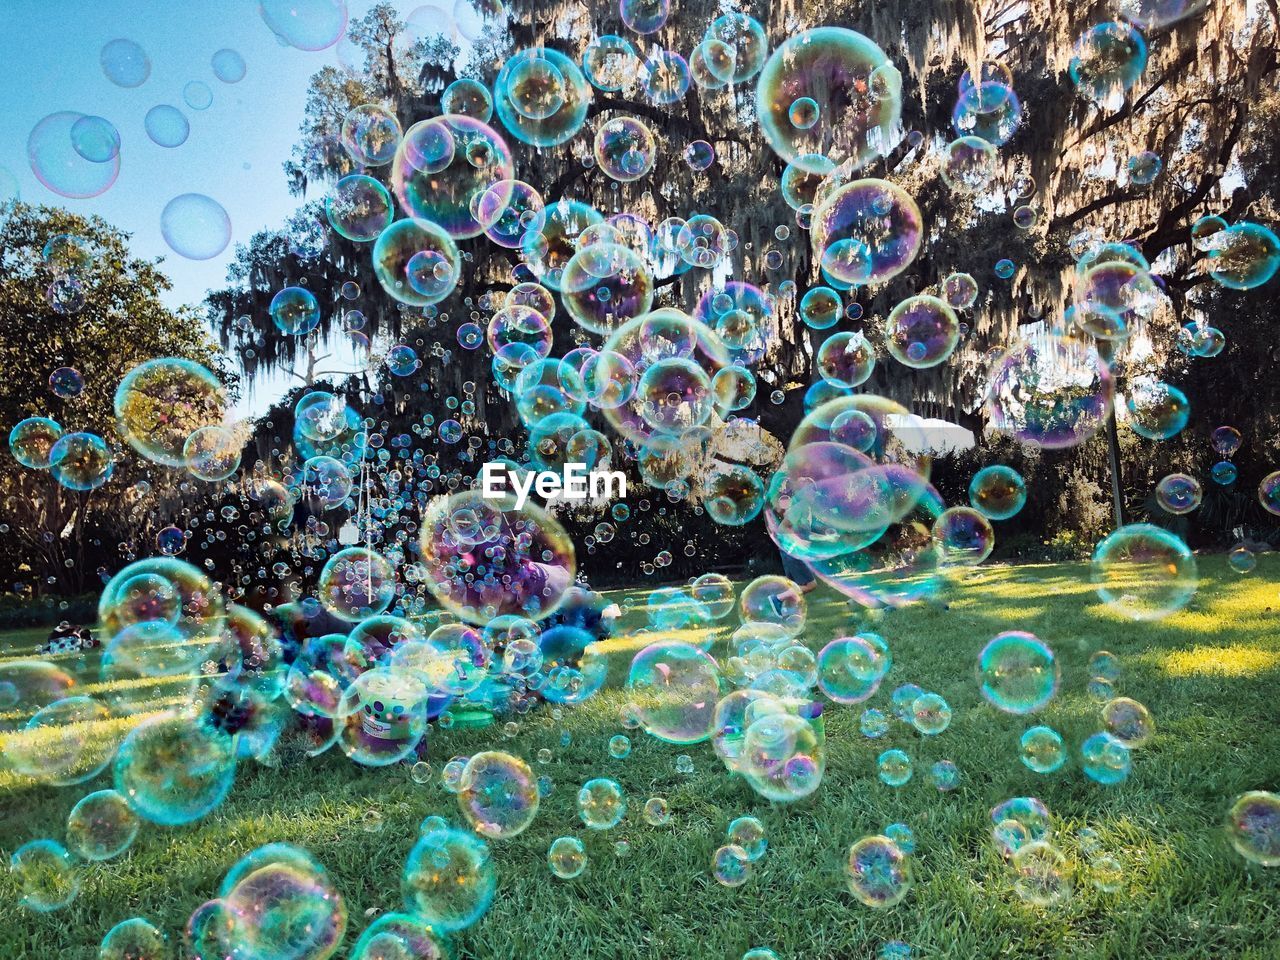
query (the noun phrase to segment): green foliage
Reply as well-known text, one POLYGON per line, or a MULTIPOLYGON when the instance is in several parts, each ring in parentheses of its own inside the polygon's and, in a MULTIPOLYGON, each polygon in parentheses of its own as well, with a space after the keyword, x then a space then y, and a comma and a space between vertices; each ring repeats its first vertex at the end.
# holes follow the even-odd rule
POLYGON ((15 547, 0 557, 0 575, 6 583, 34 575, 47 584, 78 591, 86 585, 85 566, 102 561, 104 537, 119 541, 148 528, 138 521, 151 499, 133 501, 140 514, 131 518, 122 505, 121 493, 137 479, 149 479, 153 496, 172 495, 183 477, 140 461, 116 430, 113 407, 115 389, 127 371, 147 359, 177 355, 203 363, 219 375, 233 397, 237 380, 214 345, 196 309, 169 309, 160 298, 171 286, 157 263, 131 256, 127 247, 128 235, 96 217, 85 218, 60 209, 15 204, 0 219, 0 391, 0 429, 5 437, 16 423, 29 416, 49 416, 69 431, 89 431, 101 436, 118 451, 115 474, 105 486, 89 494, 74 494, 59 486, 47 472, 24 469, 6 451, 0 455, 0 514, 15 547), (45 294, 54 277, 41 256, 50 237, 69 233, 88 243, 93 259, 77 276, 85 297, 82 310, 62 314, 51 306, 45 294), (85 382, 81 396, 64 400, 51 393, 48 374, 62 365, 78 369, 85 382))

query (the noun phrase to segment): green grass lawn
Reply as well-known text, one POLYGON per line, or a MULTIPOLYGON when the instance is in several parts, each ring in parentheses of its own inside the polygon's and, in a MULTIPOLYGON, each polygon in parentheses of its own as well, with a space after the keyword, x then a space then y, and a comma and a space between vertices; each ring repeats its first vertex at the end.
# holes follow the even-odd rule
MULTIPOLYGON (((1251 866, 1231 851, 1221 824, 1231 800, 1246 789, 1280 789, 1280 591, 1280 558, 1264 557, 1254 574, 1239 578, 1218 558, 1201 558, 1202 587, 1188 609, 1161 622, 1135 625, 1103 608, 1079 565, 983 567, 949 589, 949 606, 916 606, 870 623, 825 588, 810 595, 806 639, 816 649, 837 635, 872 626, 889 639, 894 657, 893 671, 868 705, 826 707, 828 769, 816 795, 793 805, 772 805, 725 771, 708 744, 676 748, 634 731, 630 758, 610 759, 606 742, 619 731, 627 663, 644 640, 633 635, 642 618, 633 611, 616 641, 609 690, 556 721, 544 706, 521 718, 517 736, 504 740, 500 729, 431 731, 432 783, 415 785, 406 766, 374 770, 355 766, 336 748, 316 759, 277 768, 242 762, 231 797, 207 819, 183 829, 144 825, 134 846, 118 860, 87 866, 81 895, 66 909, 46 916, 20 909, 12 877, 0 870, 0 958, 96 958, 99 939, 122 918, 145 916, 177 941, 188 914, 215 893, 222 875, 242 854, 273 840, 305 845, 328 869, 349 906, 348 948, 374 914, 401 908, 400 872, 421 820, 433 812, 459 821, 457 805, 437 778, 444 761, 498 744, 555 780, 531 828, 515 839, 491 842, 499 889, 488 915, 453 941, 460 958, 708 958, 737 960, 748 947, 768 944, 785 960, 874 957, 882 942, 901 938, 925 957, 1267 957, 1280 956, 1280 871, 1251 866), (1076 892, 1052 909, 1027 906, 1014 894, 1011 872, 990 842, 989 808, 1019 794, 1040 797, 1054 815, 1055 840, 1073 865, 1076 892), (1157 736, 1136 753, 1129 781, 1111 788, 1094 785, 1080 771, 1078 746, 1100 726, 1098 705, 1085 695, 1087 657, 1100 648, 1118 653, 1124 670, 1117 691, 1151 707, 1157 736), (1063 670, 1060 694, 1034 720, 997 713, 980 698, 974 678, 975 654, 994 634, 1007 629, 1031 630, 1054 647, 1063 670), (847 891, 842 870, 849 844, 900 820, 916 832, 915 886, 901 905, 885 910, 866 908, 847 891), (867 740, 857 729, 862 707, 887 707, 891 689, 908 681, 945 695, 955 712, 949 731, 927 739, 897 720, 881 740, 867 740), (765 820, 770 850, 747 885, 733 890, 716 885, 709 864, 730 820, 748 812, 765 820), (578 786, 596 775, 616 778, 627 791, 629 810, 620 826, 603 833, 583 829, 573 805, 578 786), (1018 761, 1018 737, 1033 723, 1050 724, 1067 738, 1073 759, 1055 775, 1037 776, 1018 761), (1124 885, 1113 894, 1096 890, 1074 833, 1087 825, 1124 866, 1124 885), (584 839, 590 860, 585 874, 570 882, 553 878, 544 859, 551 840, 567 833, 584 839), (876 779, 875 757, 890 746, 909 752, 916 776, 893 790, 876 779), (942 795, 929 783, 928 767, 944 757, 960 765, 960 789, 942 795), (669 800, 671 825, 649 828, 639 814, 652 795, 669 800), (694 757, 695 773, 677 774, 674 759, 683 752, 694 757), (377 833, 363 827, 371 809, 383 818, 377 833), (534 760, 544 746, 554 753, 549 764, 534 760)), ((107 774, 81 786, 53 790, 0 773, 0 855, 37 836, 62 839, 66 814, 80 796, 111 784, 107 774)), ((2 659, 31 655, 34 633, 0 641, 2 659)), ((81 663, 91 683, 95 657, 81 663)))

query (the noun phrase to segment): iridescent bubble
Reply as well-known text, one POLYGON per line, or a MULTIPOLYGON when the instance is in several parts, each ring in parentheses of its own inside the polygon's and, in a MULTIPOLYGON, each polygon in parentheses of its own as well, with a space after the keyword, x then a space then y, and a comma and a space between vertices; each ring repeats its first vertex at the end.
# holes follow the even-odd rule
POLYGON ((898 186, 883 180, 867 179, 848 182, 829 178, 815 197, 812 230, 813 249, 826 273, 843 284, 858 285, 884 281, 902 272, 914 260, 920 249, 924 230, 921 214, 913 198, 898 186))
POLYGON ((1213 235, 1209 258, 1210 275, 1221 285, 1233 289, 1252 289, 1268 282, 1280 268, 1280 238, 1271 230, 1259 224, 1248 222, 1241 222, 1221 230, 1213 235))
POLYGON ((1060 675, 1058 665, 1052 650, 1042 641, 1031 633, 1020 631, 1006 631, 993 638, 980 652, 977 663, 977 676, 982 696, 1000 711, 1021 715, 1034 712, 1046 706, 1056 693, 1060 675))
POLYGON ((411 216, 430 221, 454 238, 462 239, 476 236, 488 229, 503 213, 510 197, 501 192, 482 207, 480 200, 496 185, 514 181, 512 155, 506 143, 498 133, 481 121, 461 115, 449 115, 421 121, 408 129, 396 150, 391 169, 391 186, 403 210, 411 216))
MULTIPOLYGON (((1193 511, 1200 505, 1203 495, 1202 487, 1198 480, 1186 474, 1175 473, 1164 476, 1156 485, 1155 492, 1157 503, 1167 512, 1177 515, 1183 515, 1193 511)), ((1267 506, 1265 498, 1262 505, 1267 506)))
POLYGON ((1148 709, 1142 704, 1129 698, 1118 697, 1105 704, 1102 710, 1102 719, 1109 732, 1126 748, 1134 749, 1145 745, 1154 734, 1155 725, 1148 709))
POLYGON ((118 923, 110 929, 101 942, 99 949, 99 960, 164 960, 169 954, 167 940, 158 928, 143 918, 129 918, 118 923))
POLYGON ((653 34, 666 23, 670 10, 670 0, 620 0, 619 6, 622 21, 628 28, 641 35, 653 34))
MULTIPOLYGON (((591 88, 578 66, 561 52, 545 47, 530 47, 506 59, 494 82, 494 100, 497 114, 512 135, 523 142, 539 147, 553 146, 568 141, 582 129, 592 96, 591 88)), ((592 53, 589 49, 584 55, 585 64, 592 53)))
POLYGON ((1057 771, 1066 762, 1066 748, 1062 738, 1055 730, 1046 726, 1035 726, 1024 732, 1020 740, 1021 753, 1020 758, 1023 764, 1036 773, 1045 774, 1057 771))
POLYGON ((856 636, 837 638, 822 648, 817 657, 819 673, 818 684, 823 693, 835 702, 848 704, 862 702, 874 694, 878 689, 887 669, 886 661, 864 637, 856 636))
POLYGON ((1227 833, 1233 848, 1248 861, 1266 867, 1280 866, 1280 797, 1273 793, 1259 790, 1245 793, 1236 798, 1227 815, 1227 833))
POLYGON ((484 123, 488 123, 493 114, 493 101, 487 87, 476 79, 464 78, 453 81, 446 89, 441 98, 441 114, 457 114, 470 117, 484 123))
POLYGON ((341 145, 357 166, 376 167, 389 163, 395 156, 403 134, 399 121, 392 111, 378 104, 365 104, 351 108, 344 116, 341 129, 341 145))
POLYGON ((721 694, 720 674, 716 662, 708 655, 693 645, 680 641, 670 640, 652 643, 637 653, 633 659, 628 678, 628 688, 635 703, 640 723, 650 735, 670 743, 683 744, 698 743, 710 738, 713 716, 721 694))
POLYGON ((677 103, 687 94, 692 82, 691 70, 684 58, 673 52, 656 48, 645 61, 642 74, 642 87, 649 100, 656 104, 665 106, 677 103))
POLYGON ((729 888, 740 887, 749 880, 753 872, 752 864, 742 847, 733 844, 727 844, 719 847, 714 853, 712 859, 712 874, 718 884, 729 888))
POLYGON ((599 125, 594 140, 594 155, 598 166, 608 177, 621 182, 629 182, 641 178, 652 169, 657 153, 657 145, 653 134, 643 122, 633 117, 616 116, 599 125))
POLYGON ((486 500, 475 490, 432 501, 423 517, 421 528, 422 561, 427 571, 426 587, 444 605, 469 622, 484 623, 496 615, 515 614, 539 621, 554 611, 573 581, 576 565, 573 544, 557 520, 530 502, 516 510, 513 499, 486 500))
POLYGON ((588 781, 577 793, 577 806, 579 817, 586 826, 595 830, 610 830, 621 821, 626 811, 626 797, 621 787, 616 781, 606 778, 598 778, 588 781))
POLYGON ((974 475, 969 487, 970 504, 991 520, 1006 520, 1018 514, 1026 503, 1027 496, 1025 483, 1021 475, 1011 467, 1003 465, 993 465, 984 468, 974 475))
POLYGON ((819 374, 824 380, 837 386, 850 388, 859 386, 869 379, 875 367, 875 353, 872 345, 861 332, 840 332, 828 337, 819 348, 815 360, 819 374))
POLYGON ((346 239, 362 242, 373 240, 391 223, 394 215, 390 193, 379 181, 361 174, 354 174, 340 179, 325 201, 326 216, 333 229, 346 239))
POLYGON ((951 707, 941 695, 934 693, 925 693, 915 699, 911 707, 911 723, 921 733, 928 736, 935 736, 944 732, 949 727, 952 716, 951 707))
POLYGON ((581 875, 586 868, 587 858, 584 844, 577 837, 563 836, 552 841, 548 849, 547 858, 549 869, 557 878, 567 880, 581 875))
POLYGON ((358 622, 371 615, 382 613, 391 605, 395 595, 395 575, 393 566, 384 556, 368 548, 350 547, 333 554, 322 568, 317 586, 317 594, 327 610, 340 619, 350 622, 358 622))
POLYGON ((109 480, 115 468, 115 456, 105 440, 95 434, 84 432, 64 434, 49 451, 49 470, 57 482, 68 489, 79 491, 86 491, 98 488, 109 480))
POLYGON ((74 151, 88 161, 99 164, 108 162, 118 155, 120 147, 120 136, 118 130, 110 121, 98 116, 82 116, 72 126, 70 132, 74 151))
POLYGON ((260 0, 258 5, 259 13, 265 23, 282 43, 306 51, 318 51, 332 46, 340 40, 346 30, 348 14, 346 0, 260 0))
POLYGON ((1086 739, 1081 748, 1082 769, 1089 778, 1103 785, 1114 785, 1127 779, 1131 769, 1131 758, 1129 749, 1117 738, 1106 732, 1095 734, 1086 739))
POLYGON ((57 443, 63 436, 63 429, 57 422, 45 417, 30 417, 18 422, 9 433, 9 449, 14 458, 25 467, 36 469, 47 469, 51 464, 51 453, 57 443))
POLYGON ((1101 599, 1120 614, 1134 620, 1160 619, 1184 607, 1195 593, 1198 583, 1197 563, 1184 542, 1173 533, 1149 524, 1130 524, 1115 531, 1098 544, 1094 552, 1092 564, 1092 580, 1101 599))
POLYGON ((532 823, 539 807, 539 793, 534 775, 526 763, 509 754, 498 751, 486 751, 474 755, 468 760, 458 784, 457 797, 462 813, 478 833, 489 838, 508 839, 519 834, 532 823))
POLYGON ((1022 846, 1013 854, 1012 865, 1015 875, 1015 890, 1020 898, 1029 903, 1039 906, 1048 906, 1062 902, 1072 894, 1072 884, 1069 867, 1065 856, 1056 847, 1045 841, 1033 841, 1022 846))
POLYGON ((943 152, 940 174, 944 182, 955 192, 965 194, 976 194, 984 190, 998 173, 999 161, 996 149, 989 141, 975 136, 964 136, 950 143, 943 152))
POLYGON ((10 871, 21 893, 19 903, 26 908, 42 913, 54 911, 68 906, 78 895, 83 881, 81 871, 74 859, 61 844, 51 839, 41 839, 28 842, 17 848, 10 857, 10 871))
POLYGON ((107 789, 88 794, 73 807, 68 817, 66 830, 68 843, 72 853, 86 860, 97 861, 108 860, 120 855, 131 846, 139 830, 139 820, 122 795, 114 790, 107 789))
POLYGON ((741 816, 731 822, 726 831, 726 836, 730 844, 741 847, 750 861, 755 862, 761 860, 767 851, 768 841, 764 824, 755 816, 741 816))
POLYGON ((235 752, 230 737, 220 731, 192 724, 189 718, 176 713, 161 713, 144 720, 128 734, 117 753, 113 769, 115 787, 139 816, 153 822, 169 826, 191 823, 205 816, 222 802, 230 790, 235 777, 235 752))
POLYGON ((146 115, 144 125, 148 137, 157 145, 167 148, 176 148, 186 142, 190 133, 190 125, 185 115, 176 107, 165 103, 151 108, 146 115))
POLYGON ((881 753, 877 761, 879 779, 887 785, 894 787, 904 786, 911 778, 913 772, 911 759, 904 751, 897 749, 890 749, 881 753))
POLYGON ((1110 371, 1094 348, 1066 338, 1046 336, 1014 346, 993 364, 985 403, 992 427, 1021 441, 1052 449, 1074 446, 1091 436, 1101 427, 1111 409, 1114 387, 1110 371))
POLYGON ((1224 486, 1228 486, 1236 481, 1238 474, 1238 469, 1233 463, 1224 460, 1214 464, 1211 468, 1210 473, 1211 477, 1215 483, 1224 486))
POLYGON ((119 150, 101 163, 87 158, 78 151, 73 132, 78 124, 87 119, 85 114, 62 110, 44 117, 32 129, 27 141, 27 157, 33 173, 44 186, 61 196, 76 199, 94 197, 103 193, 115 183, 120 167, 119 150))
POLYGON ((911 890, 913 875, 909 858, 892 840, 884 836, 875 835, 862 838, 850 847, 847 862, 848 885, 851 893, 867 906, 878 908, 891 907, 901 902, 911 890))
POLYGON ((100 66, 107 79, 117 86, 125 88, 135 88, 141 85, 148 79, 151 69, 151 63, 143 48, 132 40, 117 38, 106 43, 100 51, 100 66))
POLYGON ((953 352, 959 340, 959 322, 954 312, 945 302, 932 296, 919 295, 900 301, 890 313, 885 330, 885 346, 889 353, 902 364, 917 369, 932 367, 946 360, 953 352))
POLYGON ((246 65, 242 56, 235 50, 228 48, 224 48, 215 52, 211 59, 211 64, 214 74, 220 81, 231 84, 236 83, 243 79, 246 74, 246 65))
POLYGON ((582 67, 586 76, 596 88, 606 92, 620 91, 638 73, 640 61, 630 40, 613 35, 605 35, 594 39, 588 44, 582 55, 582 67))
POLYGON ((189 193, 176 196, 165 205, 161 215, 161 232, 170 248, 183 257, 195 260, 206 260, 217 256, 227 247, 231 237, 231 221, 224 208, 216 200, 201 194, 189 193))
POLYGON ((564 266, 560 288, 565 308, 579 325, 588 331, 607 335, 626 322, 648 312, 652 305, 654 294, 652 274, 640 256, 628 248, 615 244, 604 243, 583 247, 564 266))
MULTIPOLYGON (((813 794, 821 784, 825 770, 825 744, 812 723, 807 719, 790 712, 765 712, 750 722, 743 738, 739 768, 753 789, 763 797, 776 802, 793 802, 813 794)), ((752 717, 752 709, 748 706, 747 717, 752 717)))
POLYGON ((427 306, 441 301, 453 291, 461 274, 461 257, 452 237, 433 221, 423 219, 410 218, 397 221, 379 234, 371 252, 375 273, 384 290, 397 301, 415 307, 427 306), (416 284, 410 274, 410 263, 423 264, 423 254, 430 263, 430 281, 416 284))
POLYGON ((1270 513, 1274 515, 1280 515, 1280 471, 1267 474, 1259 484, 1258 491, 1258 499, 1262 506, 1270 513))
POLYGON ((1007 70, 1000 64, 998 73, 989 71, 990 63, 985 63, 979 82, 975 83, 967 70, 961 79, 959 95, 951 116, 953 128, 963 137, 973 136, 996 146, 1004 145, 1021 126, 1023 115, 1022 105, 1012 86, 1007 70))
POLYGON ((1106 22, 1092 27, 1078 39, 1069 66, 1069 75, 1081 95, 1100 103, 1120 97, 1134 85, 1147 64, 1148 52, 1146 43, 1141 35, 1129 25, 1116 22, 1106 22))
POLYGON ((888 150, 901 110, 901 75, 884 53, 869 37, 841 27, 820 27, 792 35, 770 55, 757 80, 756 107, 762 130, 771 147, 788 163, 806 155, 821 154, 838 164, 848 160, 853 171, 888 150), (812 101, 818 117, 807 127, 796 126, 790 119, 791 106, 804 97, 812 101))

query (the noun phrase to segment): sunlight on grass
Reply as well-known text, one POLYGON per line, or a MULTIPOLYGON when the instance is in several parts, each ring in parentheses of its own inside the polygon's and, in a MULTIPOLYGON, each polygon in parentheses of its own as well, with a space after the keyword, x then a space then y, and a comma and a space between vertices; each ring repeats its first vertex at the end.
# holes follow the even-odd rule
POLYGON ((1252 676, 1280 665, 1280 653, 1262 648, 1256 645, 1235 644, 1225 647, 1199 645, 1187 650, 1169 652, 1160 658, 1160 666, 1169 676, 1180 677, 1211 675, 1230 677, 1252 676))

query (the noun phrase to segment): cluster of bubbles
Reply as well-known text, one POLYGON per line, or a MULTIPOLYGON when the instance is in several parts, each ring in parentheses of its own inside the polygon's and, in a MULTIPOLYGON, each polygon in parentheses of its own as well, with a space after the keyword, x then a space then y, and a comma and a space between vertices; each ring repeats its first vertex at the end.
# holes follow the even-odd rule
MULTIPOLYGON (((529 443, 479 438, 485 391, 471 382, 413 427, 422 445, 361 414, 348 391, 311 384, 292 402, 288 467, 241 469, 246 433, 228 420, 226 387, 208 367, 176 356, 147 360, 116 384, 111 438, 32 415, 12 427, 8 447, 18 463, 80 493, 106 485, 125 455, 235 493, 219 514, 255 543, 292 538, 298 568, 281 560, 229 585, 187 559, 201 523, 160 527, 153 555, 102 577, 100 695, 46 660, 0 664, 4 756, 17 774, 62 788, 112 778, 73 806, 63 839, 31 839, 11 857, 25 907, 46 912, 72 904, 91 864, 124 855, 142 828, 192 825, 221 807, 245 762, 266 760, 288 731, 300 732, 309 757, 335 748, 361 768, 407 767, 417 785, 434 779, 424 753, 430 731, 525 715, 543 702, 556 719, 620 684, 622 729, 607 741, 609 762, 625 763, 639 734, 682 751, 707 743, 726 770, 769 804, 799 803, 821 789, 828 767, 826 714, 859 705, 858 731, 876 744, 875 779, 899 791, 923 768, 939 793, 955 792, 963 775, 953 760, 920 761, 961 715, 942 694, 907 681, 889 688, 895 658, 883 634, 851 627, 815 644, 806 593, 816 579, 877 624, 886 610, 939 599, 994 553, 996 527, 1028 506, 1029 482, 1015 467, 993 462, 971 476, 967 503, 949 506, 932 481, 936 442, 927 420, 866 386, 886 355, 894 377, 935 377, 964 345, 985 293, 965 271, 922 284, 912 271, 929 231, 912 192, 868 171, 902 140, 903 76, 875 41, 843 26, 799 30, 771 51, 761 23, 731 11, 712 20, 688 57, 616 35, 593 36, 578 61, 542 45, 512 52, 491 85, 463 77, 442 90, 439 114, 406 127, 386 104, 356 103, 342 117, 337 145, 351 169, 287 238, 299 261, 316 260, 333 234, 364 249, 381 291, 403 312, 438 323, 482 244, 519 258, 510 283, 471 300, 456 346, 482 355, 529 443), (634 93, 650 106, 751 83, 760 130, 784 168, 778 186, 811 257, 815 282, 802 292, 732 278, 731 255, 747 242, 712 213, 691 208, 655 224, 636 210, 602 210, 519 179, 516 155, 589 140, 587 163, 618 188, 660 174, 669 160, 661 128, 598 94, 634 93), (715 571, 651 591, 629 642, 625 678, 615 667, 563 513, 518 493, 523 478, 580 463, 599 471, 628 460, 656 499, 695 507, 728 532, 756 521, 785 555, 787 575, 764 574, 739 587, 715 571), (762 427, 744 414, 778 379, 761 367, 791 312, 813 333, 814 374, 797 428, 771 459, 762 427), (509 484, 495 496, 424 451, 427 440, 457 450, 459 463, 502 465, 509 484), (899 278, 912 281, 884 316, 864 324, 860 291, 899 278), (259 613, 244 588, 272 578, 312 583, 259 613), (696 300, 676 306, 660 290, 683 278, 701 283, 696 300), (555 329, 571 332, 575 346, 557 355, 555 329)), ((1143 441, 1170 441, 1191 423, 1188 397, 1176 384, 1135 378, 1119 393, 1114 349, 1151 329, 1167 302, 1158 272, 1135 244, 1086 237, 1071 245, 1070 302, 1061 319, 992 353, 982 398, 990 427, 1032 452, 1080 446, 1116 417, 1143 441)), ((362 959, 448 956, 446 937, 477 924, 498 896, 496 848, 529 830, 553 784, 517 753, 495 748, 449 759, 438 778, 458 813, 426 818, 402 866, 399 908, 372 921, 351 954, 362 959)), ((324 867, 304 849, 273 843, 240 859, 182 932, 192 956, 330 957, 347 934, 347 908, 324 867)), ((977 709, 1019 718, 1017 762, 1039 776, 1060 774, 1072 758, 1065 738, 1039 717, 1059 695, 1065 666, 1045 639, 1011 628, 976 650, 977 709)), ((1108 612, 1137 622, 1167 618, 1190 604, 1199 584, 1196 558, 1180 536, 1150 522, 1123 525, 1095 545, 1091 581, 1108 612)), ((958 201, 982 203, 1025 116, 1008 67, 987 60, 962 74, 935 175, 958 201)), ((1072 895, 1074 867, 1043 801, 1016 796, 991 810, 991 838, 1021 900, 1048 907, 1072 895)), ((27 146, 36 176, 66 198, 101 195, 120 171, 120 132, 105 118, 59 112, 37 123, 27 146)), ((1124 783, 1156 726, 1146 705, 1117 693, 1118 658, 1102 650, 1090 657, 1086 692, 1098 716, 1077 749, 1080 774, 1101 788, 1124 783)), ((1138 14, 1090 28, 1077 42, 1068 72, 1079 94, 1102 106, 1124 100, 1147 65, 1146 31, 1172 24, 1171 5, 1137 3, 1138 14)), ((588 871, 588 848, 638 814, 655 831, 674 821, 668 799, 629 797, 621 780, 601 775, 583 781, 573 801, 585 837, 559 835, 545 851, 550 874, 568 882, 588 871)), ((1190 234, 1213 280, 1233 290, 1261 286, 1280 269, 1280 243, 1266 226, 1206 216, 1190 234)), ((843 870, 850 895, 870 908, 892 908, 910 895, 916 870, 913 829, 897 822, 850 845, 843 870)), ((344 2, 261 0, 260 17, 285 46, 352 55, 344 2)), ((232 236, 226 210, 202 193, 172 197, 160 217, 165 241, 188 259, 216 258, 232 236)), ((1258 790, 1239 797, 1227 818, 1231 845, 1251 863, 1280 865, 1280 799, 1258 790)), ((765 822, 746 813, 733 819, 709 860, 710 877, 729 889, 749 884, 770 847, 765 822)), ((60 234, 43 247, 51 309, 79 312, 96 254, 82 238, 60 234)), ((334 305, 291 281, 273 291, 264 321, 285 337, 312 338, 334 305)), ((159 955, 164 935, 141 916, 114 926, 102 941, 103 957, 159 955)), ((106 79, 128 89, 147 83, 151 62, 136 42, 114 39, 101 50, 106 79)), ((454 350, 420 342, 391 344, 379 355, 389 377, 405 381, 454 350)), ((179 149, 192 131, 182 108, 160 103, 145 113, 145 133, 159 148, 179 149)), ((1187 515, 1203 502, 1201 481, 1178 471, 1157 482, 1154 501, 1166 514, 1187 515)), ((623 0, 618 11, 628 31, 653 39, 672 15, 670 3, 623 0)), ((457 3, 446 26, 470 40, 506 16, 499 3, 457 3)), ((1225 424, 1212 433, 1214 483, 1233 484, 1241 433, 1225 424)), ((48 387, 72 423, 86 382, 74 366, 51 370, 48 387)), ((1117 859, 1086 835, 1077 842, 1099 890, 1116 889, 1117 859)), ((1226 345, 1222 332, 1189 323, 1176 342, 1188 357, 1215 357, 1226 345)), ((1127 162, 1129 183, 1148 187, 1161 175, 1162 157, 1147 150, 1127 162)), ((632 509, 619 499, 583 546, 611 542, 632 509)), ((345 331, 368 350, 374 330, 360 309, 337 303, 345 331)), ((235 50, 218 50, 210 64, 219 82, 239 83, 247 69, 235 50)), ((717 147, 699 138, 681 153, 692 172, 713 175, 717 147)), ((1280 516, 1280 470, 1258 485, 1261 507, 1280 516)), ((213 106, 211 87, 195 79, 183 89, 189 111, 213 106)), ((1040 211, 1024 202, 1012 214, 1019 230, 1036 230, 1040 211)), ((1023 267, 1003 258, 992 272, 1007 281, 1023 267)), ((416 12, 406 27, 416 42, 429 28, 416 12)), ((1241 546, 1231 565, 1252 570, 1252 554, 1241 546)), ((671 552, 658 550, 649 571, 672 565, 671 552)), ((770 271, 785 262, 776 246, 763 256, 770 271)), ((675 773, 692 773, 694 758, 679 753, 675 773)), ((743 960, 777 957, 759 946, 743 960)))

